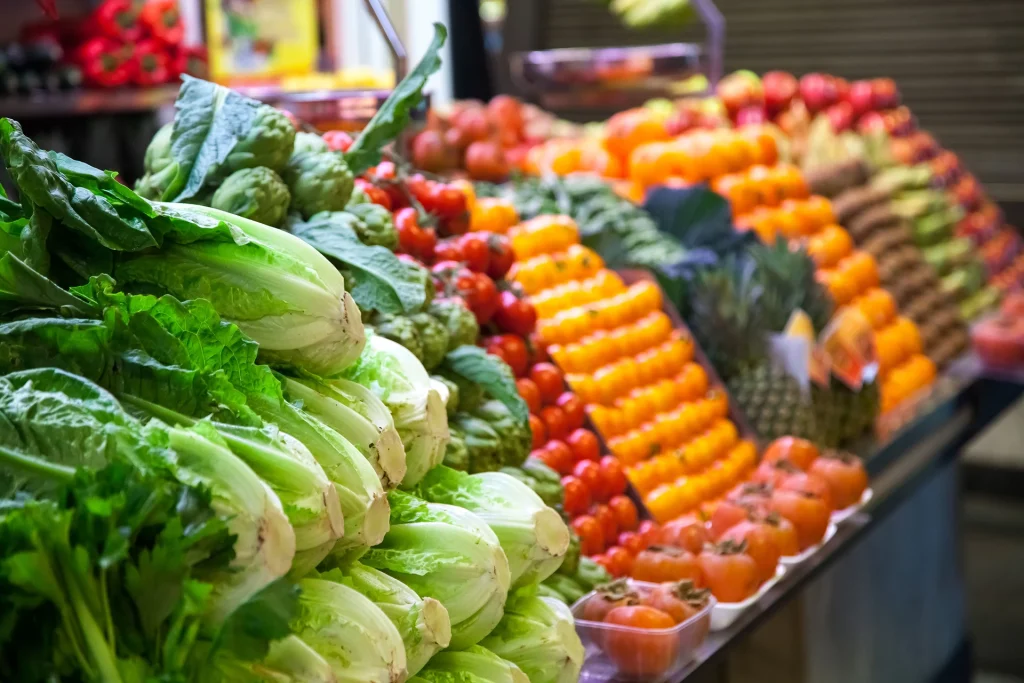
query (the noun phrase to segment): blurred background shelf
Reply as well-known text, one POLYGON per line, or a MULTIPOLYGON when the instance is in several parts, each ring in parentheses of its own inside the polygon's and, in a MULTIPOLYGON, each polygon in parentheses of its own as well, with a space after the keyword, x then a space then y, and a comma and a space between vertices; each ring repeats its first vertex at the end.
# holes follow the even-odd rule
POLYGON ((56 93, 41 93, 32 95, 0 97, 0 114, 19 120, 68 116, 86 116, 100 114, 132 113, 153 111, 173 104, 178 90, 177 83, 158 87, 130 89, 86 89, 56 93))

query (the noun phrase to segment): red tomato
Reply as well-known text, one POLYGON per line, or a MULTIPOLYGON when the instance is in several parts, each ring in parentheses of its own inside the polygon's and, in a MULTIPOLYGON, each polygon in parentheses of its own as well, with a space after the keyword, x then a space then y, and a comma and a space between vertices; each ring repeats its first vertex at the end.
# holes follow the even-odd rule
POLYGON ((671 616, 654 608, 640 605, 614 607, 606 617, 604 623, 625 626, 631 628, 609 630, 604 638, 603 649, 621 673, 627 676, 639 679, 649 679, 663 675, 673 666, 677 657, 680 642, 677 634, 659 632, 665 629, 671 629, 675 624, 671 616))
POLYGON ((464 261, 463 255, 460 247, 455 241, 448 239, 440 241, 435 248, 435 259, 442 261, 449 261, 460 262, 464 261))
MULTIPOLYGON (((564 491, 563 509, 569 516, 580 515, 588 509, 591 503, 591 499, 589 491, 584 483, 572 475, 563 476, 561 481, 564 491)), ((596 552, 602 552, 599 548, 596 552)), ((601 530, 599 524, 597 529, 601 530)), ((546 463, 550 467, 550 463, 546 463)))
POLYGON ((630 575, 634 560, 633 556, 627 549, 616 546, 608 549, 604 554, 610 566, 609 572, 615 577, 618 578, 630 575))
POLYGON ((419 225, 417 210, 409 206, 398 210, 394 216, 394 221, 399 240, 399 247, 401 251, 414 255, 420 255, 420 246, 424 239, 423 230, 419 225))
POLYGON ((573 520, 571 526, 580 539, 580 551, 583 556, 590 556, 603 552, 605 545, 605 541, 600 523, 594 517, 587 515, 581 515, 573 520))
POLYGON ((501 355, 509 365, 513 372, 517 377, 523 375, 526 369, 528 361, 528 355, 525 343, 522 338, 509 334, 505 334, 487 338, 486 344, 489 353, 493 345, 501 348, 501 355))
POLYGON ((703 577, 693 554, 681 549, 669 547, 652 546, 637 555, 634 561, 633 570, 633 578, 640 581, 658 582, 690 580, 696 585, 703 586, 703 577))
POLYGON ((340 130, 331 130, 323 133, 322 138, 331 151, 347 152, 353 143, 353 138, 347 132, 340 130))
POLYGON ((547 437, 546 428, 542 420, 536 414, 529 414, 529 424, 531 431, 532 441, 531 446, 534 450, 540 448, 548 441, 547 437))
POLYGON ((547 442, 543 448, 543 450, 554 453, 557 461, 561 466, 555 470, 562 474, 568 474, 572 472, 574 461, 571 449, 562 440, 552 439, 547 442))
POLYGON ((545 362, 535 364, 530 370, 530 376, 540 389, 543 400, 548 404, 553 404, 563 392, 564 387, 562 374, 557 367, 550 363, 545 362))
POLYGON ((453 218, 467 212, 467 202, 466 197, 462 190, 455 186, 441 183, 431 186, 426 204, 430 206, 430 211, 437 214, 443 218, 453 218))
POLYGON ((587 429, 577 428, 568 435, 565 440, 572 450, 576 460, 590 460, 597 461, 600 457, 600 446, 598 438, 594 433, 587 429))
POLYGON ((643 538, 635 531, 623 531, 618 535, 617 544, 635 555, 647 548, 647 545, 643 538))
MULTIPOLYGON (((495 314, 494 320, 500 329, 520 335, 525 337, 532 333, 536 327, 537 315, 533 305, 524 298, 520 298, 510 291, 502 291, 500 297, 499 306, 495 314)), ((483 237, 480 233, 470 233, 470 235, 479 235, 483 237)))
POLYGON ((482 325, 490 321, 499 306, 499 294, 494 282, 489 277, 482 273, 474 273, 470 271, 457 277, 454 282, 455 287, 477 319, 478 323, 482 325))
POLYGON ((546 426, 550 438, 563 438, 569 434, 568 424, 563 410, 555 406, 548 406, 541 409, 540 416, 546 426))
POLYGON ((647 545, 649 546, 655 543, 660 531, 658 524, 653 520, 642 520, 638 526, 637 531, 644 540, 647 545))
POLYGON ((504 279, 514 262, 514 255, 508 238, 502 235, 491 233, 488 239, 488 245, 490 249, 490 256, 487 274, 496 280, 504 279))
POLYGON ((631 499, 623 495, 616 495, 609 500, 608 505, 614 513, 616 517, 618 528, 631 531, 637 528, 638 524, 638 512, 635 505, 631 499))
POLYGON ((583 401, 574 393, 570 391, 565 391, 559 395, 554 404, 564 410, 571 429, 577 429, 583 426, 585 419, 585 406, 583 401))
POLYGON ((710 591, 706 589, 698 589, 689 580, 671 583, 663 583, 653 588, 643 600, 644 604, 660 610, 672 617, 676 624, 683 623, 697 614, 706 607, 709 601, 710 591))
POLYGON ((751 521, 746 521, 738 524, 726 531, 721 537, 723 541, 731 541, 737 544, 746 544, 745 551, 758 565, 760 583, 767 581, 775 576, 781 555, 781 551, 778 545, 776 533, 763 522, 751 521))
POLYGON ((392 205, 390 197, 386 191, 376 186, 368 180, 358 177, 355 181, 355 187, 362 191, 372 203, 382 206, 390 211, 392 209, 392 205))
POLYGON ((600 467, 597 462, 586 460, 582 460, 575 463, 572 474, 585 483, 593 500, 597 501, 604 500, 603 491, 603 482, 600 467))
POLYGON ((462 255, 462 259, 471 270, 478 273, 486 273, 489 263, 489 249, 487 243, 486 235, 479 233, 469 233, 459 237, 458 244, 462 255))
POLYGON ((598 504, 592 506, 589 513, 600 523, 604 534, 604 538, 611 542, 618 536, 619 531, 616 517, 614 512, 605 504, 598 504))
POLYGON ((714 546, 710 546, 699 555, 697 562, 711 592, 721 602, 740 602, 755 594, 760 585, 758 565, 750 556, 742 552, 742 548, 728 542, 714 546))
POLYGON ((626 490, 627 484, 627 479, 620 463, 615 457, 609 455, 601 458, 600 463, 601 478, 603 483, 602 490, 606 496, 613 496, 621 494, 626 490))
POLYGON ((516 380, 517 391, 526 403, 528 408, 531 413, 535 414, 539 413, 543 405, 539 389, 533 381, 528 378, 523 377, 516 380))
POLYGON ((711 536, 706 525, 694 515, 691 514, 671 521, 662 526, 659 543, 685 549, 693 553, 700 553, 703 549, 704 545, 712 540, 711 536))

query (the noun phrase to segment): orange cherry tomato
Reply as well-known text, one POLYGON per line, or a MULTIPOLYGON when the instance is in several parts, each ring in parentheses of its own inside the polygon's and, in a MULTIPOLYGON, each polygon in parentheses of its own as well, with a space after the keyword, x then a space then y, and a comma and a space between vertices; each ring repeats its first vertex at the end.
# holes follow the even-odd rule
POLYGON ((737 544, 727 541, 714 546, 710 546, 701 553, 697 559, 698 564, 713 595, 721 602, 740 602, 754 595, 761 583, 758 565, 745 551, 745 544, 737 544))

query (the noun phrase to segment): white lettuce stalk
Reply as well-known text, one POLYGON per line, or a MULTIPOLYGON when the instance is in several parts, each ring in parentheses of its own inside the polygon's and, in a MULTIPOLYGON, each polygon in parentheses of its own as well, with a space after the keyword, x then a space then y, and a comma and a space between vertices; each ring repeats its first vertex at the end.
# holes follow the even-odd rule
POLYGON ((326 381, 308 376, 298 378, 283 378, 284 391, 289 400, 300 400, 304 409, 317 417, 356 446, 373 466, 385 488, 395 488, 407 473, 404 447, 388 408, 368 389, 356 383, 342 379, 326 381))
POLYGON ((439 653, 430 662, 416 677, 410 679, 409 683, 530 683, 530 680, 519 667, 477 644, 463 651, 447 651, 439 653))
POLYGON ((291 622, 294 633, 328 662, 338 683, 399 683, 407 678, 407 667, 405 651, 401 636, 392 621, 368 598, 357 591, 341 583, 317 578, 300 580, 299 614, 291 622))
POLYGON ((509 562, 513 588, 541 582, 557 570, 569 546, 570 536, 568 528, 558 513, 544 503, 536 493, 519 480, 501 472, 490 472, 471 475, 442 466, 431 470, 417 488, 417 493, 430 502, 459 506, 471 511, 483 520, 497 536, 509 562))

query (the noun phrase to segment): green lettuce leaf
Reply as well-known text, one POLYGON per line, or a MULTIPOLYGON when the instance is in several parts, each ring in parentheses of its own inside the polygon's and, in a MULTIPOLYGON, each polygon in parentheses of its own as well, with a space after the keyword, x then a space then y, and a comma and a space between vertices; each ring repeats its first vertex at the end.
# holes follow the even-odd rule
POLYGON ((515 379, 510 367, 499 359, 476 346, 463 346, 447 354, 442 367, 448 372, 463 378, 470 383, 483 387, 486 392, 504 404, 518 421, 524 423, 528 422, 529 412, 525 402, 516 390, 515 379))

